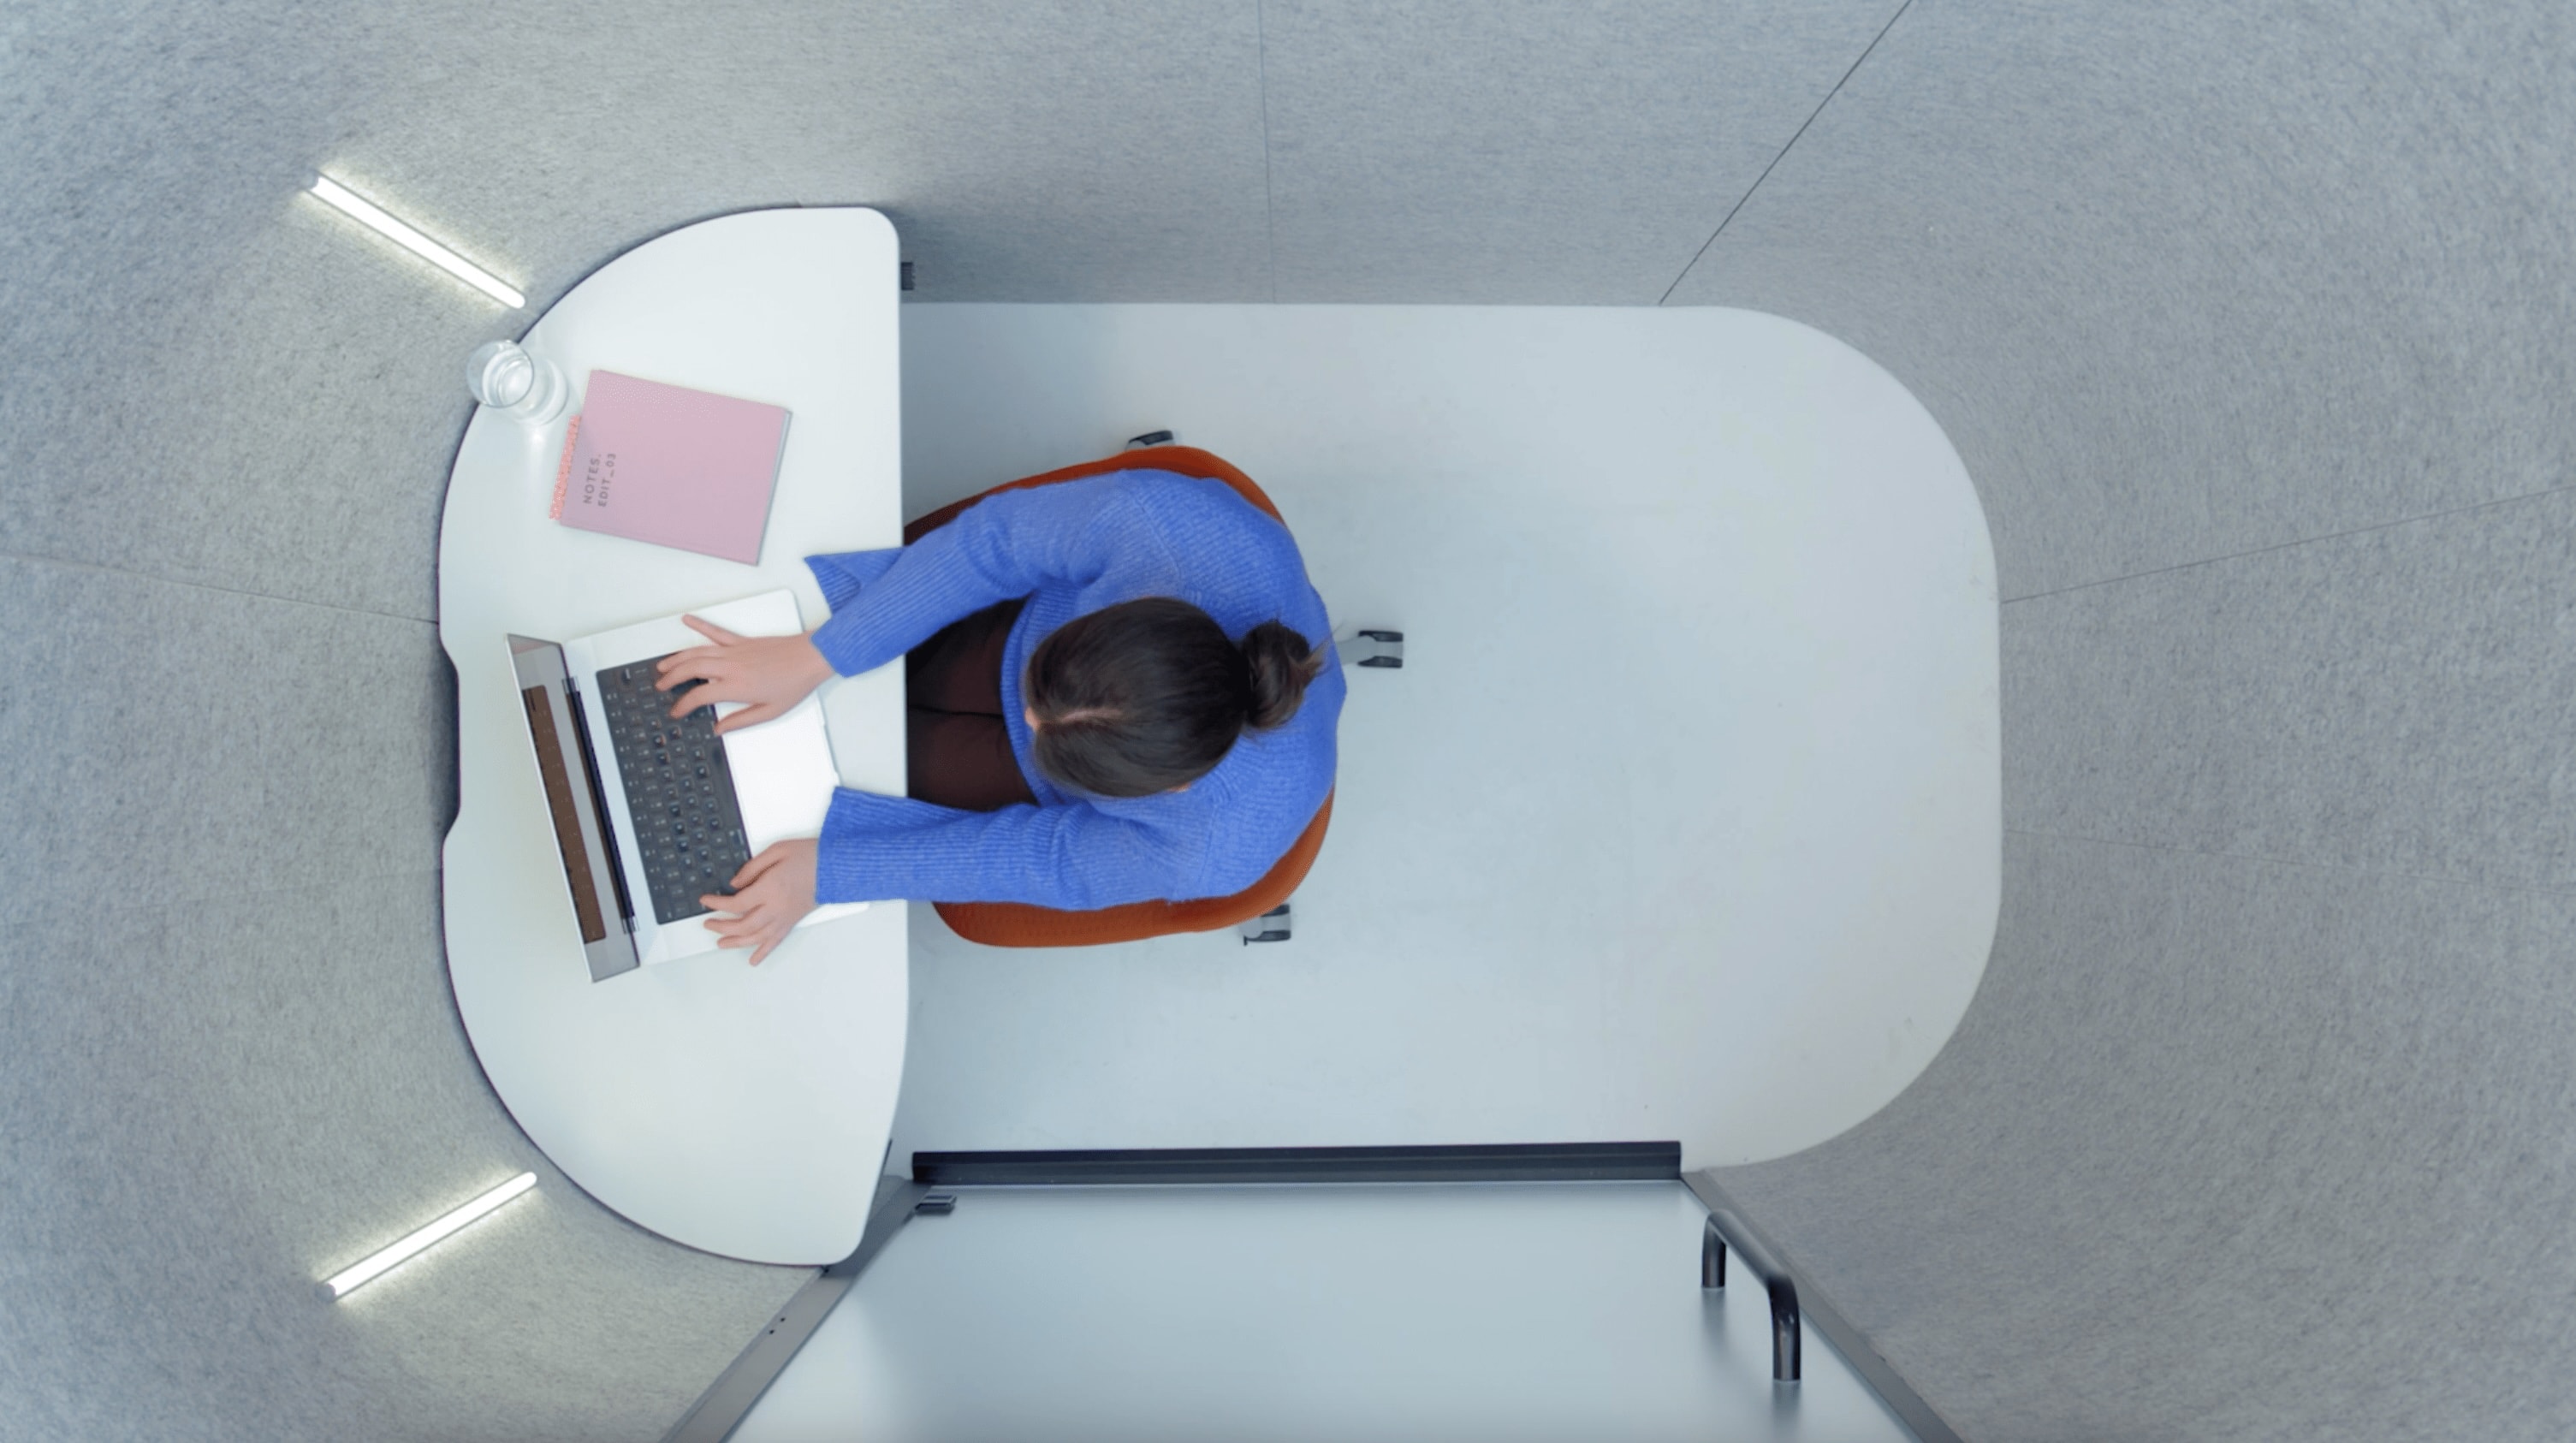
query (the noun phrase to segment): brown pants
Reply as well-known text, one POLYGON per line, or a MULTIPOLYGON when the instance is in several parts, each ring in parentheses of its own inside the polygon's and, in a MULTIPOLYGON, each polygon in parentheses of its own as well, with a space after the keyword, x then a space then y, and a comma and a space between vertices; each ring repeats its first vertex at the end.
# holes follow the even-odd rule
POLYGON ((1037 803, 1013 755, 1004 716, 1000 684, 1004 647, 1026 598, 1000 603, 950 624, 906 654, 908 792, 915 799, 964 810, 989 811, 1015 804, 1037 803))

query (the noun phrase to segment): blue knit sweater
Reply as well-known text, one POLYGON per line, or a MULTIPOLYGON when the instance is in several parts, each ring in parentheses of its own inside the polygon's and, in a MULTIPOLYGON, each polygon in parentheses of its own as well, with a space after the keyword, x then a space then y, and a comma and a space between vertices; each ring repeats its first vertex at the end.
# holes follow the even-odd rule
POLYGON ((1334 783, 1336 724, 1345 693, 1326 613, 1287 530, 1222 483, 1156 471, 1128 471, 997 494, 909 547, 807 558, 834 612, 813 640, 840 675, 856 675, 895 660, 948 624, 1008 598, 1029 598, 1006 642, 1000 695, 1013 753, 1039 804, 978 813, 847 789, 838 790, 820 836, 816 899, 826 902, 907 898, 944 901, 1012 901, 1080 911, 1151 899, 1183 900, 1232 895, 1263 877, 1310 822, 1334 783), (1203 608, 1237 642, 1259 622, 1279 619, 1327 654, 1295 717, 1276 730, 1244 733, 1216 768, 1183 791, 1126 800, 1070 792, 1038 771, 1022 714, 1021 677, 1033 646, 1074 617, 1146 596, 1174 596, 1203 608))

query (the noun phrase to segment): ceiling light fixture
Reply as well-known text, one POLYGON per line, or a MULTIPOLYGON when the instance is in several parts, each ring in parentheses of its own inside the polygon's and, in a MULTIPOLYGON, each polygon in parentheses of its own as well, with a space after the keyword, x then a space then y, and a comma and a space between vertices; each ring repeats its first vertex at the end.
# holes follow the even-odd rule
POLYGON ((328 204, 492 298, 513 309, 525 307, 524 295, 327 176, 317 176, 310 193, 328 204))
POLYGON ((317 1294, 325 1301, 336 1301, 441 1241, 484 1218, 508 1202, 534 1189, 535 1173, 525 1171, 330 1278, 316 1284, 317 1294))

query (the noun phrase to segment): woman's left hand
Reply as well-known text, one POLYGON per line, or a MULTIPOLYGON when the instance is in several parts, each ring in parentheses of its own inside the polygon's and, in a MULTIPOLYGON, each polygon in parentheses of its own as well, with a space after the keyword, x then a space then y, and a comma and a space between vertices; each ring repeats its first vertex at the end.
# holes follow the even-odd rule
POLYGON ((734 895, 705 894, 699 900, 717 914, 706 922, 724 949, 754 948, 749 963, 756 966, 785 939, 798 921, 816 908, 818 839, 808 838, 776 842, 751 859, 730 880, 734 895))

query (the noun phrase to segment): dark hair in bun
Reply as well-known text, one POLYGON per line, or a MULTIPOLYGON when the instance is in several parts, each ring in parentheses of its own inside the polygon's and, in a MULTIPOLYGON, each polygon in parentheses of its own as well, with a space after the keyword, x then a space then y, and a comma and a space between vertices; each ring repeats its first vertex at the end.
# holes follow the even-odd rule
POLYGON ((1266 730, 1283 725, 1299 711, 1306 686, 1321 670, 1324 657, 1304 636, 1276 620, 1256 625, 1237 646, 1203 609, 1174 598, 1152 596, 1080 616, 1047 636, 1030 655, 1022 695, 1037 724, 1033 739, 1036 762, 1049 779, 1098 796, 1139 797, 1183 787, 1215 768, 1245 729, 1266 730))

